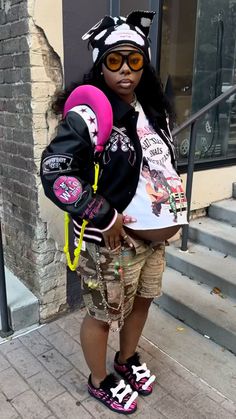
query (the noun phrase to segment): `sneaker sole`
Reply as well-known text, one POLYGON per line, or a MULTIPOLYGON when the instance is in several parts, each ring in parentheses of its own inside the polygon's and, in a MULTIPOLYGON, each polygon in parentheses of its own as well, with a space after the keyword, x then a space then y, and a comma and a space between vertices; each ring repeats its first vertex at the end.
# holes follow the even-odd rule
POLYGON ((101 399, 97 397, 88 389, 88 392, 90 395, 91 396, 101 403, 112 411, 118 414, 129 415, 130 415, 136 412, 137 408, 137 406, 131 411, 126 411, 128 412, 124 411, 125 412, 118 410, 114 409, 107 404, 106 402, 101 399))

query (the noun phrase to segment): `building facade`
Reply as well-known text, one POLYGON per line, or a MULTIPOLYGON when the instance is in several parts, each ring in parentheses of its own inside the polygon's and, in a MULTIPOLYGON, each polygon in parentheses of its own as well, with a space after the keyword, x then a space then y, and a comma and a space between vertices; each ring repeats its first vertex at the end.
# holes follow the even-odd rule
MULTIPOLYGON (((83 33, 106 14, 125 15, 134 9, 149 9, 157 12, 151 34, 153 64, 158 70, 167 93, 175 105, 177 126, 236 82, 236 0, 100 0, 0 0, 0 106, 1 170, 0 174, 1 208, 5 257, 8 268, 36 294, 40 301, 41 319, 45 320, 79 301, 79 283, 73 275, 66 272, 63 253, 63 214, 45 198, 39 179, 39 164, 42 151, 53 136, 57 122, 50 112, 50 101, 55 90, 78 80, 92 65, 85 42, 80 39, 83 33)), ((220 105, 205 116, 199 125, 197 135, 196 158, 191 209, 202 213, 212 202, 232 196, 232 183, 236 181, 236 102, 234 96, 220 105)), ((189 132, 185 131, 176 140, 180 170, 185 182, 189 145, 189 132)))

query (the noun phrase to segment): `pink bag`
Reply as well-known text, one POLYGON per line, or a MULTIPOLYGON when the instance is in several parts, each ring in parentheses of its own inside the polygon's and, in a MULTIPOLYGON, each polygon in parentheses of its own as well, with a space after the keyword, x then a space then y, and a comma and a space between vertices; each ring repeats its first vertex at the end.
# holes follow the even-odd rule
POLYGON ((113 122, 113 114, 111 105, 109 101, 105 95, 101 90, 94 86, 90 85, 83 85, 74 89, 70 95, 67 99, 65 103, 63 116, 65 117, 68 112, 69 111, 76 106, 81 105, 89 106, 96 116, 98 129, 97 141, 95 146, 95 150, 99 152, 103 151, 105 145, 110 136, 112 130, 113 122))

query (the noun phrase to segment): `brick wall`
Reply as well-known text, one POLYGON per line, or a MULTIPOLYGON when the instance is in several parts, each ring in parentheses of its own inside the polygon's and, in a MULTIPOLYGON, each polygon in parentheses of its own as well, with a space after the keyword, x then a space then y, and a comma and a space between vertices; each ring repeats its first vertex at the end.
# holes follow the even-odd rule
POLYGON ((39 194, 40 182, 38 174, 41 152, 50 139, 53 123, 48 114, 48 103, 55 90, 62 82, 62 71, 59 59, 50 47, 43 30, 35 25, 33 17, 34 0, 0 0, 0 140, 0 165, 1 217, 3 225, 3 233, 5 260, 9 269, 25 283, 39 297, 41 304, 41 318, 45 319, 64 307, 65 301, 65 270, 61 253, 53 238, 49 236, 47 222, 41 220, 39 209, 39 194))

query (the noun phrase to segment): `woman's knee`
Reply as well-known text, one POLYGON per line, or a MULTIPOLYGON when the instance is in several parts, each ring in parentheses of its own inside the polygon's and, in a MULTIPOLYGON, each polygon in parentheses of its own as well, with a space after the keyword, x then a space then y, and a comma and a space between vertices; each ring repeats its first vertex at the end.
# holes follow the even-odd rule
POLYGON ((153 300, 153 298, 146 298, 138 296, 136 296, 134 302, 133 306, 133 310, 136 309, 140 310, 141 311, 148 311, 150 307, 153 300))
POLYGON ((92 316, 88 313, 86 313, 83 323, 87 325, 85 326, 90 328, 90 330, 94 328, 95 329, 99 329, 105 331, 103 332, 108 332, 109 330, 109 324, 105 321, 98 319, 97 318, 92 316))

